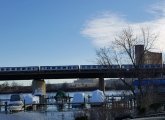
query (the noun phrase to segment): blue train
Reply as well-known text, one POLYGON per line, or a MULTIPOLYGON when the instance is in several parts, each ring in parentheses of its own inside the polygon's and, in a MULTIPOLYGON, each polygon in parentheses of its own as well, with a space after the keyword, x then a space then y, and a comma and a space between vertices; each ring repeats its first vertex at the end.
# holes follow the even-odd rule
MULTIPOLYGON (((135 68, 135 66, 131 64, 125 64, 121 65, 74 65, 58 66, 35 66, 19 67, 0 67, 0 72, 31 72, 44 71, 42 72, 47 71, 79 71, 96 70, 110 70, 108 69, 117 70, 121 69, 126 70, 130 70, 135 68)), ((165 68, 165 64, 146 64, 142 65, 136 66, 137 67, 140 69, 158 69, 165 68)))

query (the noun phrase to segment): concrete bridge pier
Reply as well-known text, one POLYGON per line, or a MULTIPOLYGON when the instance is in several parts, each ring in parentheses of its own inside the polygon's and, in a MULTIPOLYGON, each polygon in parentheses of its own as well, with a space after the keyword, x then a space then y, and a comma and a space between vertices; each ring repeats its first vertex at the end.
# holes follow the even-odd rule
POLYGON ((104 78, 99 78, 99 90, 100 90, 104 92, 105 92, 105 87, 104 78))
POLYGON ((46 110, 46 105, 44 105, 46 102, 46 98, 45 100, 46 94, 46 85, 44 80, 42 79, 34 79, 32 82, 32 89, 33 93, 35 96, 39 96, 39 101, 40 105, 36 106, 37 105, 34 105, 34 109, 46 110))
POLYGON ((32 92, 33 94, 38 96, 45 95, 46 95, 46 85, 44 80, 42 79, 34 79, 32 82, 32 92))

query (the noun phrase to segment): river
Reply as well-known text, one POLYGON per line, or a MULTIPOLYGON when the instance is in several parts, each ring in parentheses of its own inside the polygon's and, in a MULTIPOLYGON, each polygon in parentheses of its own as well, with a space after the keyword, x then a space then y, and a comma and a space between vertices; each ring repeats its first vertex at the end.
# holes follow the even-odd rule
MULTIPOLYGON (((105 91, 105 95, 109 96, 114 95, 118 95, 123 94, 127 95, 131 93, 130 91, 118 90, 119 91, 113 90, 109 91, 105 91)), ((65 93, 71 97, 74 97, 72 96, 76 93, 84 93, 85 95, 86 96, 91 95, 92 91, 84 91, 86 92, 82 91, 84 92, 67 92, 65 93)), ((11 94, 0 94, 0 99, 10 99, 11 94)), ((56 94, 56 92, 50 92, 52 93, 47 93, 47 95, 46 96, 48 97, 57 95, 56 94)), ((24 95, 22 96, 25 96, 29 94, 32 94, 30 93, 21 93, 19 93, 24 95)))
MULTIPOLYGON (((68 111, 69 110, 58 112, 56 107, 54 106, 50 106, 48 107, 46 113, 45 111, 33 112, 19 112, 11 114, 6 114, 3 112, 0 113, 0 120, 55 120, 53 119, 60 120, 74 120, 74 115, 75 111, 77 112, 77 110, 70 110, 68 111)), ((130 91, 115 91, 111 90, 113 91, 105 91, 105 95, 109 96, 113 95, 116 96, 114 95, 125 94, 130 94, 130 91)), ((11 94, 0 94, 0 99, 10 99, 11 94)), ((66 94, 70 96, 70 98, 71 96, 72 98, 75 93, 81 93, 83 92, 67 92, 66 94)), ((91 95, 92 91, 87 91, 83 93, 86 95, 85 96, 91 95)), ((47 93, 47 97, 54 96, 57 94, 55 93, 47 93)), ((25 95, 30 94, 32 93, 25 93, 27 94, 23 94, 23 96, 27 96, 25 95)))

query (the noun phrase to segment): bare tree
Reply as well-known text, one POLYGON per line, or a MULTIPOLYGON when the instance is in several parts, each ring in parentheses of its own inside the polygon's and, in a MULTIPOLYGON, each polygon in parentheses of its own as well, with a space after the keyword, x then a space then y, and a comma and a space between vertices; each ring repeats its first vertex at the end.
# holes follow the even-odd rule
MULTIPOLYGON (((112 44, 108 47, 101 48, 98 50, 96 52, 98 64, 106 65, 119 64, 117 65, 126 64, 131 64, 137 70, 135 71, 140 71, 137 69, 139 69, 138 65, 144 64, 145 58, 146 53, 152 49, 153 49, 154 42, 157 38, 158 36, 155 34, 151 33, 149 29, 147 28, 141 28, 139 33, 137 34, 133 31, 131 27, 129 27, 127 28, 122 30, 115 38, 116 39, 109 44, 112 44), (135 46, 137 45, 144 45, 144 50, 138 55, 138 59, 137 56, 135 54, 135 46)), ((137 79, 138 79, 140 83, 139 87, 140 95, 141 98, 144 98, 144 92, 142 89, 141 80, 143 79, 140 72, 137 72, 137 79)), ((134 87, 130 81, 128 83, 125 78, 120 78, 121 81, 128 87, 129 87, 133 94, 134 95, 135 95, 134 91, 134 87)), ((142 99, 140 99, 139 103, 141 106, 142 100, 142 99)), ((133 83, 133 78, 132 81, 133 83)))

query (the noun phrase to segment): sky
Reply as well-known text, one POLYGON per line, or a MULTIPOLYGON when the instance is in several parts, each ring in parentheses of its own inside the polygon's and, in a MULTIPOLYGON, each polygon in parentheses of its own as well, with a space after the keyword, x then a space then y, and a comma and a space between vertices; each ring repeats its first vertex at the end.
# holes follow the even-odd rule
POLYGON ((164 42, 165 44, 165 34, 163 33, 165 30, 165 0, 0 0, 0 66, 38 66, 47 65, 51 66, 56 65, 71 65, 92 64, 96 64, 96 56, 95 52, 98 48, 106 46, 112 41, 115 35, 125 27, 132 26, 136 28, 146 26, 150 28, 155 33, 159 34, 159 37, 155 44, 160 51, 165 51, 164 42))

